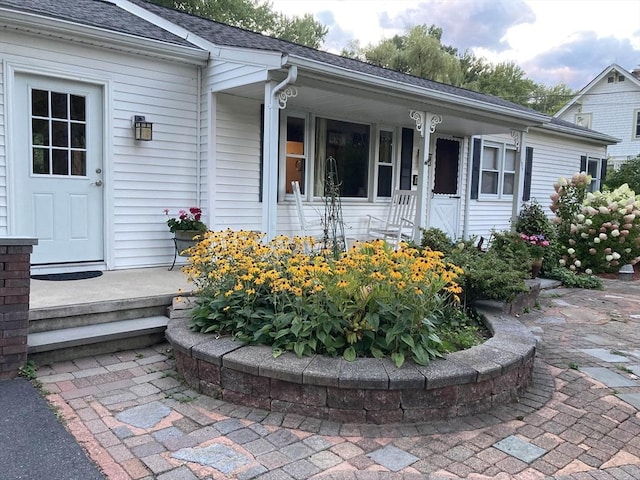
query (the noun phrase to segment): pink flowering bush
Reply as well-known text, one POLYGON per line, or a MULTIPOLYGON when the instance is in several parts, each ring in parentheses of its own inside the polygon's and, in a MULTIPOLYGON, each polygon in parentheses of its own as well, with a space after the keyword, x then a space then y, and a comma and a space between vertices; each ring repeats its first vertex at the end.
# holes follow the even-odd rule
POLYGON ((618 271, 623 264, 634 264, 640 261, 640 197, 625 184, 613 191, 597 192, 588 192, 587 188, 591 179, 587 174, 576 174, 570 181, 562 178, 554 185, 555 193, 551 195, 552 202, 551 209, 556 215, 555 222, 558 226, 559 240, 561 247, 561 255, 560 264, 575 272, 596 273, 618 271))

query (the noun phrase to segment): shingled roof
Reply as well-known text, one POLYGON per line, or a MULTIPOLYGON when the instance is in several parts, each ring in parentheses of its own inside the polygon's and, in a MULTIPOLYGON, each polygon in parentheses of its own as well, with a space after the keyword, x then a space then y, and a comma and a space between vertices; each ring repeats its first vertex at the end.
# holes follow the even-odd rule
POLYGON ((194 48, 193 44, 139 17, 120 8, 112 2, 105 0, 0 0, 0 8, 7 7, 12 10, 54 18, 70 22, 154 40, 194 48))
POLYGON ((506 108, 528 114, 544 115, 540 113, 512 102, 496 97, 406 74, 376 66, 368 63, 293 43, 217 22, 176 10, 160 6, 144 0, 128 0, 131 2, 217 45, 228 46, 276 52, 307 59, 348 70, 434 91, 506 108))

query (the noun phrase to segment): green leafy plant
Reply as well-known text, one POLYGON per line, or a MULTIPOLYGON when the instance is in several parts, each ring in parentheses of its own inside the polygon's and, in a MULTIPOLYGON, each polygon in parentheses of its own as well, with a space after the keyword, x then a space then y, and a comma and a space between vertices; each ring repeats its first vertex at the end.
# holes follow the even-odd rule
POLYGON ((434 251, 439 251, 449 255, 454 246, 452 239, 443 230, 433 227, 426 229, 422 229, 421 246, 424 248, 429 248, 434 251))
POLYGON ((593 275, 585 274, 580 274, 566 268, 556 267, 545 272, 547 278, 560 281, 565 286, 569 288, 579 288, 601 290, 603 289, 603 284, 600 278, 593 275))
POLYGON ((18 373, 21 376, 29 380, 35 380, 37 377, 37 365, 33 361, 29 360, 25 365, 19 368, 18 373))
POLYGON ((459 268, 442 260, 442 253, 426 249, 421 252, 405 246, 395 251, 382 241, 364 242, 335 261, 331 254, 311 256, 305 253, 307 239, 279 237, 268 243, 261 242, 260 234, 252 232, 207 232, 200 243, 191 249, 190 265, 185 270, 198 289, 198 300, 191 323, 191 328, 204 333, 231 334, 243 342, 271 345, 275 355, 285 351, 293 351, 299 356, 312 354, 341 355, 348 361, 360 356, 391 357, 399 367, 409 357, 422 366, 441 353, 438 331, 460 308, 458 296, 461 290, 456 281, 462 272, 459 268))

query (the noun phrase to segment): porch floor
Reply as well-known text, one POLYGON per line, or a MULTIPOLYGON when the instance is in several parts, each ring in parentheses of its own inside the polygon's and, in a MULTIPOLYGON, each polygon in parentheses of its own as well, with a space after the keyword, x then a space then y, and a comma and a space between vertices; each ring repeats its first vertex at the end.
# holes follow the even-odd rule
POLYGON ((105 271, 102 276, 94 278, 81 280, 59 281, 31 280, 30 295, 30 309, 38 309, 65 306, 71 306, 80 304, 150 297, 162 295, 185 293, 190 292, 192 287, 187 281, 179 266, 176 266, 173 271, 168 271, 166 267, 136 269, 112 271, 105 271))

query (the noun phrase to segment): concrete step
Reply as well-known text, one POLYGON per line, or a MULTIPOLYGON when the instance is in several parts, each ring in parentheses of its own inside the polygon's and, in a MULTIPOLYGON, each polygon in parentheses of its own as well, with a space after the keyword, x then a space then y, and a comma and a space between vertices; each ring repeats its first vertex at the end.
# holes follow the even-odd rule
POLYGON ((29 311, 29 334, 39 333, 126 320, 157 316, 165 316, 172 303, 175 294, 98 302, 89 302, 66 306, 34 309, 29 311))
POLYGON ((153 316, 143 318, 131 319, 73 327, 29 334, 27 342, 29 359, 40 365, 73 359, 88 355, 94 355, 144 347, 158 343, 164 340, 164 334, 169 318, 165 316, 153 316))

